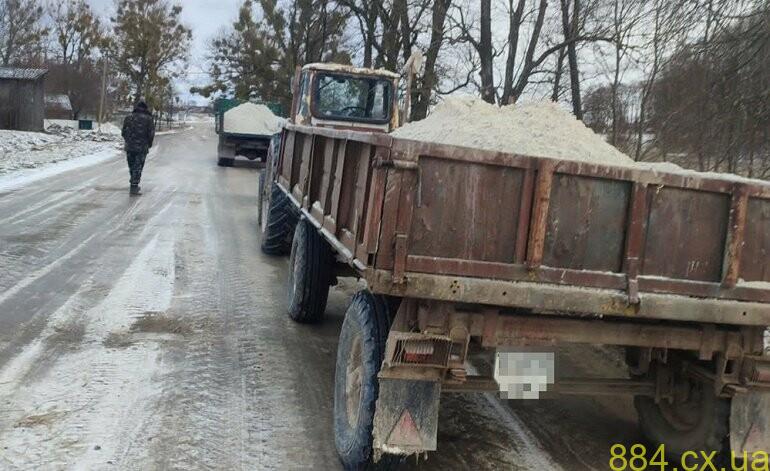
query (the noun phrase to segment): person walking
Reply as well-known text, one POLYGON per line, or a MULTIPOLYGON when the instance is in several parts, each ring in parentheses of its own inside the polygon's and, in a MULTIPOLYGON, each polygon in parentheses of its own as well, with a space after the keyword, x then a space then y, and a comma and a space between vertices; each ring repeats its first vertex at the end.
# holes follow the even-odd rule
POLYGON ((154 121, 146 103, 140 100, 135 106, 132 114, 128 115, 124 120, 122 131, 122 136, 125 142, 125 148, 130 175, 130 195, 140 195, 141 191, 139 186, 146 157, 153 144, 155 135, 154 121))

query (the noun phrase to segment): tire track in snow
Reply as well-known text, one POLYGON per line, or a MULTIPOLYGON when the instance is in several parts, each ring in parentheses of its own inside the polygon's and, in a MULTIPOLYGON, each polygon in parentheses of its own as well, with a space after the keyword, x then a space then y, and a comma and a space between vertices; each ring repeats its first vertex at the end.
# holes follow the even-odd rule
POLYGON ((107 348, 103 343, 105 337, 114 332, 125 332, 136 318, 148 311, 164 312, 170 304, 173 291, 174 277, 173 235, 168 231, 162 231, 149 241, 103 301, 83 313, 77 309, 78 295, 53 315, 41 338, 30 345, 0 371, 0 397, 7 406, 0 417, 0 440, 5 446, 0 463, 10 469, 26 469, 37 466, 59 468, 95 469, 107 466, 109 461, 119 467, 138 430, 152 426, 153 402, 159 392, 154 378, 163 370, 159 362, 160 350, 156 341, 144 340, 134 348, 107 348), (53 333, 57 324, 76 318, 84 320, 86 332, 81 345, 76 351, 51 358, 43 356, 43 339, 53 333), (42 376, 28 376, 40 360, 52 362, 42 376))

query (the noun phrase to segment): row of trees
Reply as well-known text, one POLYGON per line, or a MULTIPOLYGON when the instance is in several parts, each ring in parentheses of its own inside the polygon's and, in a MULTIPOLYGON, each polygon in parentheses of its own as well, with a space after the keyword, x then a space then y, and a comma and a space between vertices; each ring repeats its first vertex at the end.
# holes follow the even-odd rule
POLYGON ((551 99, 562 103, 608 140, 638 160, 670 159, 706 170, 729 170, 761 175, 770 173, 767 132, 769 19, 770 2, 764 0, 442 0, 247 0, 242 3, 236 21, 210 42, 211 85, 195 90, 207 96, 219 93, 290 103, 290 81, 295 66, 310 62, 332 60, 399 71, 414 51, 424 52, 424 63, 412 95, 412 119, 423 118, 438 95, 458 92, 475 94, 490 103, 509 104, 524 98, 551 99))
POLYGON ((124 105, 144 96, 155 109, 166 109, 168 103, 176 99, 172 81, 184 71, 192 36, 191 30, 180 21, 182 7, 165 0, 115 0, 114 15, 109 18, 101 18, 86 0, 52 0, 45 4, 40 0, 0 0, 0 65, 8 66, 46 67, 49 71, 46 83, 47 93, 67 94, 73 106, 73 119, 85 114, 97 115, 101 108, 103 91, 109 103, 124 105))

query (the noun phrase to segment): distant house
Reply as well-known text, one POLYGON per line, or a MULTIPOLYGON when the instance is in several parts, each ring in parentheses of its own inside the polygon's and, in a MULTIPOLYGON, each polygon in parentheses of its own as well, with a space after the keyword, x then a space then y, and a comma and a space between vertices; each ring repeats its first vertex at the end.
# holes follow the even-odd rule
POLYGON ((57 119, 68 120, 72 119, 72 105, 69 96, 65 94, 45 94, 45 119, 57 119))
POLYGON ((0 67, 0 129, 7 129, 27 131, 42 131, 44 126, 45 104, 44 82, 47 70, 43 69, 18 68, 10 67, 0 67))

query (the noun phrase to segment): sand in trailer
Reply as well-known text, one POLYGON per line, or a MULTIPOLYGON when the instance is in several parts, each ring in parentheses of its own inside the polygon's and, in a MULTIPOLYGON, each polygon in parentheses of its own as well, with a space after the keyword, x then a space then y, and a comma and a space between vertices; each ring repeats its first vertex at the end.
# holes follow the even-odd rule
POLYGON ((280 131, 283 121, 282 119, 274 115, 268 107, 261 104, 245 103, 225 112, 223 123, 224 132, 234 134, 265 135, 271 135, 280 131))
POLYGON ((551 102, 543 102, 499 107, 475 98, 454 98, 450 97, 436 107, 426 119, 407 124, 391 133, 395 137, 535 156, 613 165, 633 165, 633 160, 606 142, 568 112, 551 102))
POLYGON ((426 119, 407 124, 391 133, 395 137, 532 156, 632 168, 692 177, 713 178, 769 186, 769 182, 725 173, 693 171, 669 162, 637 162, 615 148, 560 106, 552 102, 538 102, 499 106, 487 103, 480 99, 471 97, 449 97, 437 106, 426 119))

